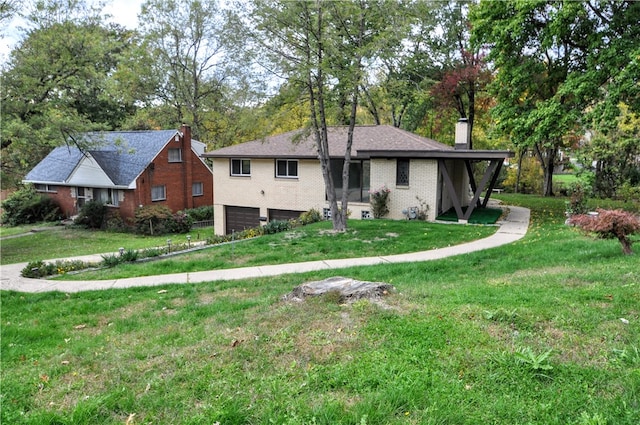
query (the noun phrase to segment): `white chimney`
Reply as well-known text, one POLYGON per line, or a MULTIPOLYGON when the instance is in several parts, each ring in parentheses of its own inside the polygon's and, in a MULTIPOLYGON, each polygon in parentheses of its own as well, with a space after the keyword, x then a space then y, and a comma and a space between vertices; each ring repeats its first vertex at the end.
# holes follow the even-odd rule
POLYGON ((458 150, 470 149, 471 144, 471 140, 470 127, 467 118, 460 118, 456 124, 455 131, 455 149, 458 150))

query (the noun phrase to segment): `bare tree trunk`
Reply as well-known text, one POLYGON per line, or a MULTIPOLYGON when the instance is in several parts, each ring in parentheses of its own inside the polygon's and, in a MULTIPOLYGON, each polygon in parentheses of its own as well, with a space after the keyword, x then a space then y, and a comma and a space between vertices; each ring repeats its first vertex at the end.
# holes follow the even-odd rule
POLYGON ((543 169, 544 174, 543 181, 543 196, 553 196, 553 175, 555 163, 555 159, 557 155, 558 150, 556 146, 544 148, 544 152, 536 143, 535 148, 536 155, 543 169))

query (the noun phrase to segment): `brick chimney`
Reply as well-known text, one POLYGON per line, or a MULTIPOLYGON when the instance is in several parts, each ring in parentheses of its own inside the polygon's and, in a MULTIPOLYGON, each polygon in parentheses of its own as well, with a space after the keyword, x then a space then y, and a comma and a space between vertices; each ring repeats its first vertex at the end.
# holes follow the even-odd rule
POLYGON ((456 124, 455 131, 455 144, 454 148, 457 150, 461 150, 470 149, 471 145, 471 140, 470 127, 467 118, 460 118, 456 124))

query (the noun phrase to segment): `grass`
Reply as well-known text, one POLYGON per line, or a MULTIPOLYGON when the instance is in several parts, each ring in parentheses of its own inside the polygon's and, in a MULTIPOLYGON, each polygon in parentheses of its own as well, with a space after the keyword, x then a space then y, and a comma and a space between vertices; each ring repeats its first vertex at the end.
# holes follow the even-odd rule
MULTIPOLYGON (((126 233, 119 233, 87 230, 72 226, 44 226, 22 226, 15 228, 8 228, 0 227, 2 237, 26 233, 26 236, 9 238, 0 241, 0 264, 7 264, 99 253, 113 253, 118 251, 119 247, 125 247, 129 249, 139 249, 166 246, 166 240, 171 239, 175 242, 181 241, 186 242, 186 235, 143 236, 126 233), (38 231, 29 234, 33 227, 38 231)), ((192 234, 193 240, 204 239, 213 234, 213 228, 197 229, 192 234)))
MULTIPOLYGON (((468 222, 472 224, 495 224, 503 213, 503 210, 499 208, 475 208, 472 212, 468 222)), ((458 220, 457 214, 454 208, 453 208, 437 217, 437 220, 446 221, 457 222, 458 220)), ((463 211, 467 211, 467 207, 463 207, 463 211)))
POLYGON ((30 294, 2 292, 1 424, 145 424, 149 423, 220 424, 634 424, 640 423, 640 262, 637 255, 623 256, 617 242, 589 238, 563 225, 564 200, 501 194, 507 203, 532 207, 532 222, 527 237, 511 245, 427 263, 381 265, 251 280, 66 294, 56 293, 30 294), (296 304, 283 302, 280 297, 300 283, 338 274, 358 279, 389 282, 398 289, 379 304, 367 300, 341 306, 327 296, 296 304))
POLYGON ((420 221, 366 220, 350 220, 348 230, 343 233, 331 232, 331 223, 327 221, 297 228, 282 234, 268 235, 234 244, 221 245, 167 259, 143 263, 123 264, 113 268, 62 276, 66 280, 79 280, 118 279, 131 277, 261 265, 343 258, 349 258, 406 253, 444 247, 486 237, 494 233, 498 227, 474 226, 465 226, 429 223, 420 221))

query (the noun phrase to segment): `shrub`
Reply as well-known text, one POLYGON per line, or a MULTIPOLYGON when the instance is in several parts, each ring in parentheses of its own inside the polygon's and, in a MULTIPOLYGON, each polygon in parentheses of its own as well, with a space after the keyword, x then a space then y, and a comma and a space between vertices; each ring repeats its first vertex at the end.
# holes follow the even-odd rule
POLYGON ((373 218, 381 218, 385 216, 390 212, 388 206, 390 190, 386 186, 382 186, 382 187, 376 190, 370 191, 370 204, 372 208, 373 218))
POLYGON ((587 203, 588 191, 584 183, 577 182, 570 185, 568 191, 568 195, 570 196, 570 200, 566 204, 566 212, 567 216, 570 216, 580 214, 584 214, 588 212, 587 203))
POLYGON ((137 233, 149 235, 159 235, 173 233, 186 233, 190 231, 193 221, 186 213, 180 212, 173 214, 169 208, 163 205, 154 205, 152 206, 145 206, 136 210, 134 221, 135 228, 137 233))
POLYGON ((608 210, 598 209, 596 216, 582 214, 573 216, 569 219, 568 223, 576 226, 586 232, 595 234, 598 237, 604 239, 612 239, 617 238, 621 245, 623 253, 628 255, 632 253, 632 242, 629 236, 634 233, 640 232, 640 219, 632 213, 622 210, 608 210))
POLYGON ((190 231, 193 224, 193 220, 187 213, 183 212, 174 213, 169 221, 168 227, 170 228, 171 233, 179 233, 177 234, 187 233, 190 231))
POLYGON ((193 221, 200 221, 213 220, 214 214, 213 206, 203 206, 198 208, 188 209, 184 211, 193 221))
POLYGON ((119 232, 127 230, 127 227, 118 210, 111 210, 107 212, 107 217, 105 225, 105 230, 113 232, 119 232))
POLYGON ((59 206, 54 200, 47 196, 38 193, 35 189, 33 185, 25 185, 19 190, 11 194, 2 204, 3 213, 1 219, 2 223, 12 226, 27 224, 43 221, 56 221, 62 218, 59 206))
POLYGON ((29 262, 21 272, 21 276, 29 278, 40 278, 55 275, 59 275, 74 271, 85 269, 92 266, 92 264, 86 263, 80 260, 59 260, 54 263, 46 263, 43 261, 39 261, 29 262))
POLYGON ((273 234, 285 231, 290 230, 292 226, 290 222, 285 220, 272 220, 263 227, 264 234, 273 234))
POLYGON ((93 201, 86 202, 80 210, 78 216, 74 221, 75 224, 91 229, 102 229, 106 224, 106 220, 108 209, 106 205, 102 202, 97 200, 91 200, 93 201))
POLYGON ((134 220, 135 229, 137 233, 149 235, 170 233, 166 226, 167 220, 172 216, 172 212, 168 207, 161 205, 153 205, 151 206, 144 206, 136 210, 134 220))
POLYGON ((304 212, 299 216, 298 220, 302 225, 306 225, 322 221, 323 218, 321 212, 316 209, 311 209, 311 210, 304 212))

